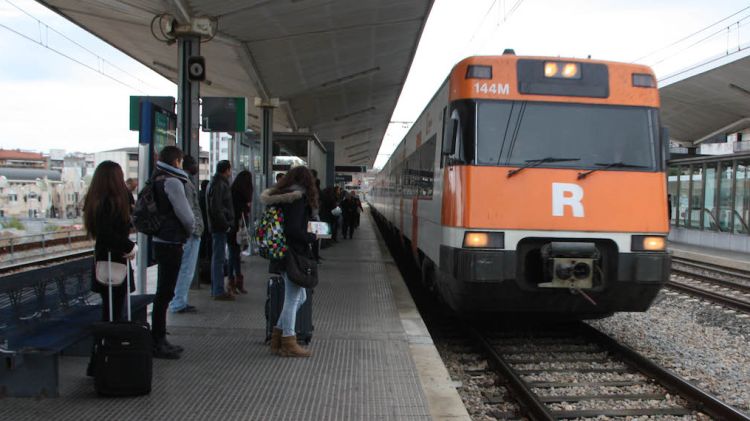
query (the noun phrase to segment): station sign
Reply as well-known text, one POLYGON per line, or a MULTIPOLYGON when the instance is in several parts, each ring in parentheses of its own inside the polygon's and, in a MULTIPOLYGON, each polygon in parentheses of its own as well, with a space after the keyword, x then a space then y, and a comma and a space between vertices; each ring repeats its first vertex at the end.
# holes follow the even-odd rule
POLYGON ((229 133, 238 132, 245 132, 246 128, 246 111, 247 109, 246 98, 242 97, 202 97, 202 131, 207 132, 225 132, 229 133))
POLYGON ((170 96, 130 96, 130 104, 129 108, 130 112, 129 117, 129 130, 134 131, 138 131, 140 128, 141 104, 145 101, 151 102, 162 109, 173 113, 175 109, 175 98, 170 96))

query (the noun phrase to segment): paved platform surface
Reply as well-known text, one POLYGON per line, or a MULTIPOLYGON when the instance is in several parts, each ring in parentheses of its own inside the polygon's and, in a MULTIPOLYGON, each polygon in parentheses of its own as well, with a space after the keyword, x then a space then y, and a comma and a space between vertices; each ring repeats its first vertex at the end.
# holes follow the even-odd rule
POLYGON ((694 260, 741 270, 750 271, 750 254, 699 246, 690 244, 674 242, 669 242, 668 249, 673 252, 673 256, 688 259, 694 260))
POLYGON ((267 260, 244 257, 243 269, 249 293, 232 302, 210 301, 208 287, 191 291, 190 302, 200 310, 194 314, 170 314, 168 320, 169 340, 186 348, 181 360, 154 360, 153 392, 148 397, 105 399, 95 396, 92 380, 84 375, 87 358, 61 357, 61 397, 52 399, 0 398, 0 420, 388 420, 469 419, 410 297, 401 277, 368 215, 364 215, 354 240, 339 240, 339 244, 321 252, 326 259, 320 269, 320 283, 314 292, 312 357, 308 359, 283 358, 271 355, 264 341, 264 306, 267 278, 267 260))

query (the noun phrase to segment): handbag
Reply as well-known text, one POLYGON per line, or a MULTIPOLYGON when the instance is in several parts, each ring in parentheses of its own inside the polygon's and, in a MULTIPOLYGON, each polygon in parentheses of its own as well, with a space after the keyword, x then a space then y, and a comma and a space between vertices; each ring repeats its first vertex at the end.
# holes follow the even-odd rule
POLYGON ((240 221, 236 236, 236 244, 240 246, 245 247, 249 245, 251 240, 251 236, 249 231, 247 225, 244 214, 243 214, 240 221))
POLYGON ((108 252, 108 261, 96 261, 95 270, 95 277, 98 282, 104 285, 109 285, 110 281, 112 286, 118 286, 122 284, 128 273, 126 264, 111 261, 111 252, 108 252))
POLYGON ((301 287, 310 288, 314 288, 318 283, 318 269, 317 264, 314 260, 295 251, 290 247, 287 251, 285 258, 286 262, 286 271, 290 280, 301 287))

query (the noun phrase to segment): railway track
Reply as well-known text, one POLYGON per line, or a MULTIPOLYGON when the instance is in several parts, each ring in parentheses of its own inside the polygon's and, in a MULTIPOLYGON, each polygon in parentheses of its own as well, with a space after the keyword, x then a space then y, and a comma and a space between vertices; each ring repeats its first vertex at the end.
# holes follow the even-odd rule
POLYGON ((0 267, 0 276, 40 267, 71 260, 79 259, 84 257, 93 256, 93 248, 88 248, 61 254, 43 257, 29 261, 20 262, 0 267))
POLYGON ((750 313, 750 272, 724 268, 717 266, 689 260, 673 258, 672 276, 666 285, 671 289, 704 299, 746 313, 750 313))
POLYGON ((472 328, 467 330, 486 356, 490 367, 495 368, 504 381, 506 388, 522 409, 520 415, 535 420, 573 419, 605 417, 648 417, 689 416, 700 419, 750 420, 748 416, 721 401, 597 330, 583 323, 576 324, 549 333, 549 325, 541 332, 537 330, 517 333, 499 332, 489 333, 472 328))

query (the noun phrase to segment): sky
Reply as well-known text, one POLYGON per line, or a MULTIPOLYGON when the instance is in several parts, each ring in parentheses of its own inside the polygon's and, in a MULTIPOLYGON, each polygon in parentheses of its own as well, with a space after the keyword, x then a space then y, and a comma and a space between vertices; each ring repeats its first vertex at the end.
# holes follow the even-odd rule
MULTIPOLYGON (((613 60, 651 65, 662 84, 675 79, 668 76, 707 60, 735 52, 750 43, 750 2, 735 0, 629 0, 435 0, 407 81, 392 117, 395 122, 414 121, 446 77, 454 64, 466 56, 499 54, 506 48, 512 48, 520 55, 540 55, 613 60)), ((89 152, 136 145, 137 133, 128 131, 129 95, 177 95, 174 84, 32 0, 0 0, 0 148, 46 151, 52 148, 89 152)), ((393 123, 385 136, 375 166, 381 167, 407 130, 409 124, 393 123)), ((207 148, 204 135, 200 143, 207 148)))

